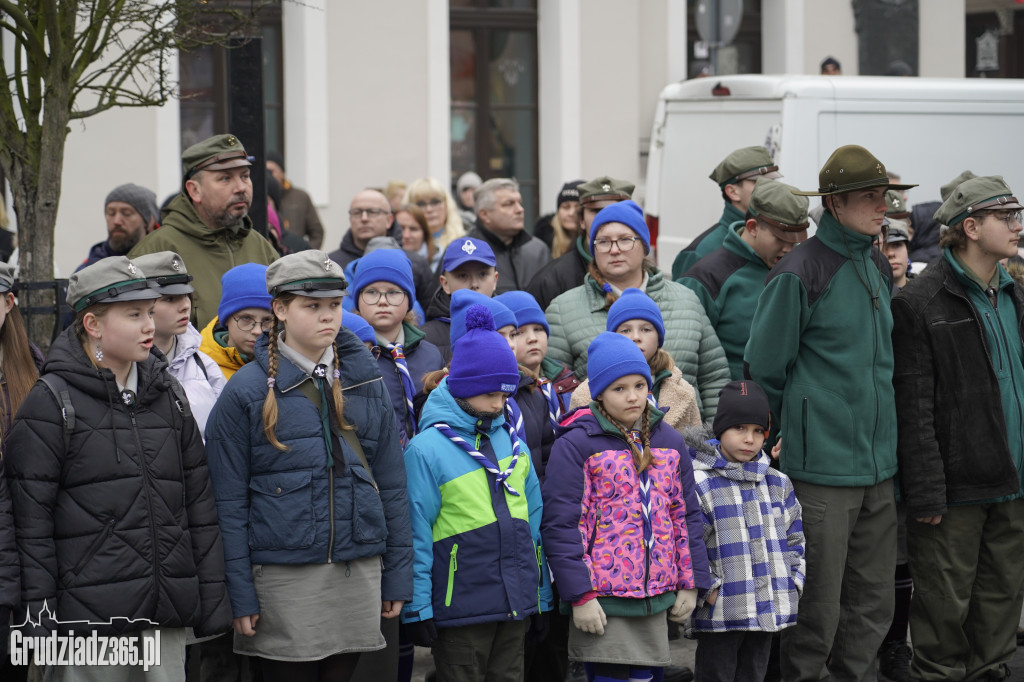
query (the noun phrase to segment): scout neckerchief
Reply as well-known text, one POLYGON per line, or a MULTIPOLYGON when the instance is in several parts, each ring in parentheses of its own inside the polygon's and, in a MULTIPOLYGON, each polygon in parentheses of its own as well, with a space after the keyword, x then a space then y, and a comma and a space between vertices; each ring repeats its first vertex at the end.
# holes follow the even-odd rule
POLYGON ((539 387, 546 400, 548 408, 548 415, 553 427, 558 427, 561 415, 562 417, 561 405, 556 394, 556 392, 550 380, 541 376, 538 380, 539 387))
POLYGON ((512 422, 511 411, 506 402, 504 427, 510 437, 512 448, 512 456, 509 464, 504 471, 499 469, 482 453, 460 436, 447 423, 435 423, 433 426, 453 443, 459 447, 475 460, 479 466, 496 476, 495 487, 503 486, 510 495, 517 496, 521 495, 506 481, 515 469, 520 453, 520 443, 516 428, 512 422))
POLYGON ((409 416, 410 427, 408 434, 410 438, 418 433, 414 407, 413 398, 415 394, 415 388, 411 376, 404 352, 403 344, 399 343, 388 343, 386 347, 390 353, 399 372, 405 395, 405 401, 409 416))
MULTIPOLYGON (((339 370, 332 370, 327 363, 334 363, 333 347, 329 346, 320 357, 321 363, 314 364, 288 345, 284 333, 281 334, 279 348, 279 353, 300 370, 308 375, 319 393, 320 405, 321 428, 326 454, 326 465, 328 469, 334 468, 332 434, 330 426, 330 403, 328 396, 330 389, 329 373, 334 380, 339 380, 340 374, 339 370)), ((273 386, 276 382, 274 378, 268 378, 268 386, 273 386)))
MULTIPOLYGON (((638 490, 640 498, 643 521, 643 527, 644 539, 649 549, 653 546, 654 542, 653 533, 653 528, 651 518, 651 500, 650 496, 651 488, 651 483, 647 468, 643 471, 638 473, 638 490)), ((639 430, 631 430, 627 432, 627 441, 642 451, 643 445, 639 430)))

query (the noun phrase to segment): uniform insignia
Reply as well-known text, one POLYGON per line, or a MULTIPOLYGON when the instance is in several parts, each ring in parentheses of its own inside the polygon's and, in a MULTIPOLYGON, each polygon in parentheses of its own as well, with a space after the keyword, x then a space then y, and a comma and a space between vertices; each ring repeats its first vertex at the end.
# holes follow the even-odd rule
POLYGON ((137 274, 137 270, 133 263, 129 262, 127 268, 129 272, 133 276, 137 274))
POLYGON ((172 262, 172 268, 175 272, 179 272, 181 269, 181 264, 177 259, 173 259, 172 262))
POLYGON ((602 190, 605 191, 610 191, 611 189, 611 185, 606 183, 602 185, 602 190))
POLYGON ((475 244, 471 240, 467 239, 461 248, 461 250, 469 255, 473 254, 477 248, 475 244))
POLYGON ((881 164, 879 163, 876 164, 876 169, 879 174, 882 174, 883 172, 883 168, 881 164))
POLYGON ((323 264, 325 272, 330 272, 331 270, 333 265, 333 261, 328 257, 324 260, 323 264))

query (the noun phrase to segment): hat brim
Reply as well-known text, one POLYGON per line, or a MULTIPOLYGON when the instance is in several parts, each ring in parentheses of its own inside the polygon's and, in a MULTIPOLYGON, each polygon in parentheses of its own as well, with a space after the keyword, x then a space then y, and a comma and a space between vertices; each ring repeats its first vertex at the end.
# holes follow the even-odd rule
POLYGON ((805 241, 808 237, 808 232, 806 229, 798 231, 788 231, 766 224, 773 235, 784 242, 796 244, 805 241))
POLYGON ((906 190, 919 186, 916 184, 874 184, 870 183, 857 183, 850 185, 837 187, 836 189, 824 191, 820 188, 816 191, 809 191, 793 190, 792 194, 802 196, 827 196, 874 188, 881 188, 885 190, 906 190))
POLYGON ((489 262, 481 257, 476 257, 469 255, 464 255, 450 263, 442 265, 442 272, 450 272, 467 263, 477 263, 489 267, 496 267, 496 262, 494 263, 489 262))
POLYGON ((226 170, 246 166, 252 166, 252 163, 245 157, 230 159, 199 168, 197 171, 215 171, 226 170))
POLYGON ((194 287, 190 284, 180 283, 182 284, 173 284, 161 286, 159 285, 154 285, 154 289, 158 292, 160 296, 177 295, 181 295, 194 293, 194 287))
POLYGON ((327 298, 342 297, 346 294, 346 289, 325 289, 323 290, 292 290, 288 292, 301 296, 312 298, 327 298))

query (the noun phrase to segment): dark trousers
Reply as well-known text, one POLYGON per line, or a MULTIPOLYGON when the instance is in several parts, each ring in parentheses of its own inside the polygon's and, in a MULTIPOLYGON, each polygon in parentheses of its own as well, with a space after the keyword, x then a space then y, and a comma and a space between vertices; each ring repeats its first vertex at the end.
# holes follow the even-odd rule
POLYGON ((358 664, 352 677, 352 682, 383 682, 397 679, 398 669, 399 641, 399 617, 388 619, 382 618, 380 622, 381 632, 386 641, 386 648, 376 651, 363 653, 360 657, 358 664))
POLYGON ((914 588, 910 612, 910 626, 914 652, 910 678, 917 680, 968 680, 989 672, 995 672, 1016 653, 1015 631, 1021 611, 1024 566, 1024 498, 1001 503, 950 506, 938 525, 929 525, 908 519, 908 549, 914 588))
POLYGON ((439 629, 437 641, 432 650, 437 675, 436 682, 524 682, 524 648, 527 620, 485 623, 439 629))
POLYGON ((726 632, 699 633, 695 659, 695 682, 750 682, 764 679, 770 653, 773 633, 757 631, 730 631, 726 632))

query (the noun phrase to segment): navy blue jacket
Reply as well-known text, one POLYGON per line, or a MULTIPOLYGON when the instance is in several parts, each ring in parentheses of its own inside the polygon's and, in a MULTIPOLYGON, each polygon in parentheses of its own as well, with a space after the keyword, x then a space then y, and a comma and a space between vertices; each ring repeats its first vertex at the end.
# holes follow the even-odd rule
POLYGON ((539 478, 543 481, 546 466, 555 437, 554 429, 549 416, 547 401, 533 378, 521 372, 517 391, 513 397, 520 408, 524 424, 520 431, 525 433, 527 444, 530 450, 533 464, 539 478))
MULTIPOLYGON (((425 339, 423 331, 407 323, 403 323, 406 342, 404 346, 404 352, 416 394, 423 393, 423 374, 442 369, 445 365, 441 353, 436 346, 425 339)), ((403 448, 411 438, 411 421, 406 403, 403 382, 396 363, 388 349, 382 345, 380 354, 377 361, 392 404, 403 448)))
POLYGON ((251 574, 251 564, 302 564, 336 562, 383 555, 382 600, 408 600, 412 595, 412 547, 404 465, 390 402, 374 360, 358 337, 343 327, 337 337, 345 402, 345 420, 354 426, 372 472, 372 479, 348 444, 335 431, 333 451, 335 466, 328 470, 319 409, 299 388, 309 376, 279 354, 275 388, 279 415, 275 435, 288 449, 282 452, 272 446, 263 433, 262 408, 267 393, 268 343, 265 335, 256 343, 254 360, 240 369, 224 389, 208 420, 206 444, 224 544, 228 591, 235 618, 260 612, 251 574))
POLYGON ((86 259, 76 268, 76 272, 102 259, 113 256, 125 255, 125 253, 119 253, 114 251, 110 246, 109 241, 105 240, 92 246, 86 259))

